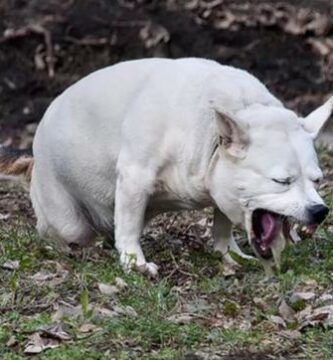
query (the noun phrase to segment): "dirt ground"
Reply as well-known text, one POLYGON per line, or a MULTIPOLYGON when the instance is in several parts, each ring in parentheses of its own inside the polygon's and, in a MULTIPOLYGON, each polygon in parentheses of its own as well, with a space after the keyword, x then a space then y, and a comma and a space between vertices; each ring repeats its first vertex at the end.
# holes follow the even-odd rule
MULTIPOLYGON (((71 84, 92 71, 125 60, 146 57, 166 57, 175 58, 189 56, 205 57, 248 70, 260 79, 291 108, 304 115, 321 103, 333 90, 333 2, 329 0, 262 1, 199 0, 0 0, 0 142, 25 147, 31 146, 35 129, 49 103, 71 84)), ((250 267, 237 277, 225 280, 219 259, 206 255, 208 246, 201 240, 210 236, 206 233, 211 215, 209 212, 192 214, 191 221, 187 215, 163 216, 155 221, 155 227, 147 233, 151 245, 146 251, 158 256, 163 279, 159 284, 143 280, 137 274, 124 276, 130 286, 120 297, 124 304, 134 306, 139 314, 138 321, 119 323, 108 332, 106 322, 102 326, 105 333, 99 341, 93 337, 88 345, 94 350, 104 350, 108 359, 107 348, 112 340, 119 351, 138 351, 136 345, 161 349, 170 346, 170 356, 159 355, 158 359, 176 358, 172 348, 176 346, 196 346, 205 336, 210 341, 202 341, 206 355, 190 353, 187 359, 221 359, 220 355, 210 356, 216 340, 216 355, 221 349, 219 328, 226 322, 225 315, 218 312, 219 296, 226 300, 223 307, 235 329, 223 333, 223 343, 231 343, 231 350, 223 359, 285 359, 295 352, 295 359, 315 358, 329 359, 333 340, 333 331, 327 333, 317 329, 293 339, 295 322, 291 321, 284 332, 275 330, 282 324, 262 324, 268 312, 276 315, 276 299, 301 285, 306 271, 321 284, 307 282, 300 290, 326 294, 331 291, 332 268, 331 232, 318 252, 316 241, 291 250, 292 256, 286 258, 284 266, 296 269, 294 274, 284 273, 279 283, 257 285, 262 273, 250 267), (161 318, 173 314, 174 303, 188 306, 192 301, 199 314, 193 328, 166 328, 161 318), (242 322, 247 326, 249 316, 257 333, 239 332, 242 322), (328 357, 317 357, 315 350, 318 344, 323 348, 321 355, 327 350, 328 357), (307 263, 310 254, 314 254, 310 260, 318 267, 311 274, 307 263), (175 287, 184 299, 169 300, 175 287), (164 298, 172 303, 161 310, 159 301, 164 298), (166 235, 165 246, 155 240, 164 234, 166 235), (181 343, 183 332, 192 341, 181 343), (199 225, 200 233, 195 232, 190 222, 199 225), (242 302, 241 311, 232 304, 242 302), (261 346, 268 348, 264 354, 258 350, 261 346), (196 329, 199 323, 213 323, 196 329), (261 301, 253 305, 255 295, 261 301), (196 305, 198 297, 203 302, 196 305)), ((0 335, 11 349, 8 356, 21 351, 26 344, 27 330, 36 327, 36 317, 24 318, 31 304, 48 303, 45 313, 61 300, 84 304, 86 291, 90 301, 104 307, 114 301, 96 294, 96 281, 110 282, 111 278, 124 275, 118 264, 117 256, 106 249, 82 260, 58 257, 56 251, 42 245, 31 235, 6 233, 6 225, 14 225, 19 221, 33 225, 34 219, 28 195, 12 182, 0 181, 0 229, 6 256, 24 262, 17 273, 11 274, 9 269, 2 284, 0 279, 0 304, 8 300, 7 328, 0 335), (35 271, 45 271, 45 266, 58 273, 67 268, 70 279, 60 288, 50 293, 49 283, 34 287, 27 281, 35 271), (18 344, 8 345, 8 337, 14 331, 18 344), (7 299, 10 291, 19 305, 7 299)), ((328 181, 332 180, 331 153, 322 155, 328 181)), ((70 352, 74 342, 62 354, 52 358, 82 358, 80 347, 76 357, 70 352)), ((326 144, 330 145, 333 126, 332 120, 325 134, 326 144)), ((47 321, 42 316, 38 321, 47 321)))

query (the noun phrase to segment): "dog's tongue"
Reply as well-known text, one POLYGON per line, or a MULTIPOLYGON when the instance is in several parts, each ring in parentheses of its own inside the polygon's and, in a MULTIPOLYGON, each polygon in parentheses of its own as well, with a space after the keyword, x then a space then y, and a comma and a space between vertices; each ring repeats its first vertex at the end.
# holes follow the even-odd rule
POLYGON ((262 230, 261 240, 264 242, 268 242, 269 243, 272 238, 273 232, 274 234, 276 224, 276 220, 273 214, 266 212, 262 215, 261 221, 262 229, 262 230))

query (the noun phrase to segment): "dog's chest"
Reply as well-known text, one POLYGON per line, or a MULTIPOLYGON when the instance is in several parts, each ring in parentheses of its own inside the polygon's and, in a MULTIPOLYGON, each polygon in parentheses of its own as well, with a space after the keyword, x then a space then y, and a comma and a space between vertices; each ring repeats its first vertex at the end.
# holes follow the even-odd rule
POLYGON ((199 177, 192 175, 184 176, 180 176, 180 174, 175 171, 164 174, 164 178, 158 178, 155 184, 154 191, 147 206, 159 212, 172 211, 184 209, 196 209, 206 207, 212 205, 208 192, 204 189, 204 180, 199 177))

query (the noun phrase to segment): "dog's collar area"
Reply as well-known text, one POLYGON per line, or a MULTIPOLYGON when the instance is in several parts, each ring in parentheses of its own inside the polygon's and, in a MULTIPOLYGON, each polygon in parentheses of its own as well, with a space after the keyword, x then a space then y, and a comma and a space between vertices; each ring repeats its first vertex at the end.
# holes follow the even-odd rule
POLYGON ((231 144, 232 141, 230 137, 225 137, 219 136, 219 145, 221 146, 225 146, 223 147, 228 148, 231 144))
POLYGON ((211 155, 210 159, 211 157, 211 160, 214 156, 220 145, 219 143, 216 143, 213 148, 211 155))

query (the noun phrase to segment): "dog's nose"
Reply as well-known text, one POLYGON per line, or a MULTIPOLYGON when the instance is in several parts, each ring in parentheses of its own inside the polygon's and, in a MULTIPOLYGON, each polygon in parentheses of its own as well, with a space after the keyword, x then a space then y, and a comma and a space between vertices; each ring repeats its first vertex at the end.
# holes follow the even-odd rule
POLYGON ((319 204, 321 205, 317 205, 311 206, 308 210, 309 217, 310 221, 308 221, 312 224, 319 224, 323 222, 329 212, 329 208, 327 206, 323 205, 319 204))

